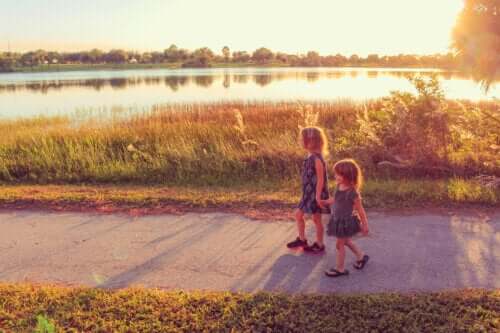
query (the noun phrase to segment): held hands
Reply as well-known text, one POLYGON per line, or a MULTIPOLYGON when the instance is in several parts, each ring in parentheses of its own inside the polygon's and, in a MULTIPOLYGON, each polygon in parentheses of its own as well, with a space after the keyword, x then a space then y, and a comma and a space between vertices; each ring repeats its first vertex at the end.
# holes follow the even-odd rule
POLYGON ((333 198, 330 198, 325 200, 318 198, 316 198, 316 200, 319 206, 322 208, 328 207, 328 206, 333 204, 333 198))

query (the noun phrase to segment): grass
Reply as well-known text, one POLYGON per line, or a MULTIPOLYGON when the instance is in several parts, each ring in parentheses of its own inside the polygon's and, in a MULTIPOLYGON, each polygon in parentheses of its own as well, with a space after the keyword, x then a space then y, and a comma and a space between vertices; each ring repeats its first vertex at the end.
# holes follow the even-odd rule
MULTIPOLYGON (((47 72, 70 71, 104 70, 121 70, 144 69, 175 69, 182 68, 182 62, 174 62, 172 63, 149 63, 145 64, 141 63, 132 63, 114 64, 110 63, 96 64, 58 64, 44 65, 17 67, 13 67, 13 72, 47 72)), ((257 64, 252 62, 244 63, 232 63, 216 62, 210 64, 211 68, 223 68, 246 67, 289 67, 289 65, 283 63, 279 63, 257 64)))
MULTIPOLYGON (((252 218, 281 220, 292 218, 293 211, 299 199, 300 187, 296 182, 285 182, 281 183, 258 183, 230 187, 210 186, 187 186, 175 185, 163 186, 159 185, 151 186, 123 184, 119 185, 6 185, 0 186, 0 208, 12 208, 16 209, 35 208, 68 211, 120 212, 139 215, 149 214, 221 211, 245 215, 252 218)), ((442 207, 450 208, 497 207, 500 202, 500 190, 485 189, 473 181, 453 179, 449 180, 374 180, 368 181, 363 192, 364 203, 367 208, 388 209, 412 209, 442 207)))
POLYGON ((500 328, 500 291, 468 290, 438 293, 410 294, 326 295, 291 295, 262 293, 253 294, 222 292, 190 292, 141 289, 108 290, 46 286, 0 284, 0 330, 20 332, 36 331, 47 332, 63 331, 72 332, 287 332, 431 332, 497 332, 500 328))
POLYGON ((319 125, 325 129, 329 138, 329 172, 332 177, 331 163, 343 157, 353 157, 360 163, 368 181, 364 194, 368 206, 405 206, 475 204, 495 206, 499 204, 499 190, 482 186, 474 181, 474 176, 485 174, 500 177, 500 102, 445 101, 436 82, 426 83, 422 80, 414 80, 418 95, 395 93, 384 99, 362 102, 344 100, 306 103, 272 102, 231 102, 200 104, 170 104, 157 106, 141 114, 127 109, 115 109, 108 113, 81 112, 73 116, 0 121, 0 182, 6 185, 35 184, 71 185, 75 184, 137 186, 159 186, 187 190, 178 192, 201 193, 210 192, 203 201, 198 194, 181 198, 171 192, 160 200, 180 202, 189 206, 243 205, 241 193, 249 204, 291 207, 297 200, 300 187, 296 184, 305 153, 297 141, 300 126, 319 125), (275 199, 269 200, 263 191, 272 191, 275 199))
MULTIPOLYGON (((449 135, 453 141, 443 147, 424 147, 418 142, 419 151, 415 152, 407 147, 407 143, 398 138, 389 138, 405 144, 390 148, 401 153, 437 152, 425 160, 415 160, 409 168, 404 170, 377 167, 376 160, 385 156, 389 143, 371 142, 369 137, 359 125, 359 106, 355 102, 314 103, 309 109, 291 103, 232 103, 159 106, 149 114, 134 116, 127 120, 117 116, 115 121, 96 120, 77 124, 70 118, 42 118, 13 121, 0 121, 0 131, 5 134, 0 138, 0 181, 9 182, 67 183, 84 182, 104 183, 109 182, 174 183, 210 185, 231 185, 252 182, 256 179, 264 181, 296 179, 305 153, 297 142, 298 126, 307 124, 309 118, 317 118, 317 123, 328 130, 331 160, 352 156, 358 160, 369 177, 388 177, 392 179, 427 176, 436 178, 444 176, 467 177, 483 173, 500 175, 500 161, 498 157, 499 137, 494 128, 487 128, 486 120, 481 120, 474 104, 462 112, 477 118, 473 127, 470 122, 451 124, 456 132, 449 135), (448 155, 442 155, 445 148, 448 155)), ((376 101, 366 106, 377 110, 382 102, 376 101)), ((113 117, 121 113, 114 110, 113 117)))
POLYGON ((170 69, 181 68, 182 63, 169 63, 147 64, 139 64, 141 63, 133 64, 129 63, 119 64, 112 64, 101 64, 59 64, 43 65, 19 67, 15 67, 12 72, 47 72, 70 71, 102 70, 117 70, 140 69, 170 69))

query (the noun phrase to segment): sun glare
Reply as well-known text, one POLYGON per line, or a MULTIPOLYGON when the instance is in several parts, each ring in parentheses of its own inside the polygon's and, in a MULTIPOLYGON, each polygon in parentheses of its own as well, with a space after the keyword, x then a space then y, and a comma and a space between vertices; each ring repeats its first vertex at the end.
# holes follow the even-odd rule
POLYGON ((82 2, 71 3, 66 6, 58 6, 56 1, 42 6, 36 1, 27 1, 32 5, 18 6, 10 3, 0 14, 0 32, 5 45, 0 45, 0 50, 9 47, 17 51, 36 49, 78 50, 89 49, 93 45, 102 49, 121 48, 146 51, 166 49, 171 43, 192 50, 206 45, 218 53, 224 45, 229 45, 231 49, 252 51, 262 46, 285 52, 302 53, 312 50, 325 54, 396 54, 403 53, 422 54, 447 53, 450 42, 450 33, 457 15, 463 4, 461 0, 390 0, 368 1, 319 0, 306 3, 301 1, 240 1, 220 0, 212 2, 188 0, 182 1, 167 1, 153 0, 145 2, 124 1, 116 8, 113 1, 87 6, 82 2))

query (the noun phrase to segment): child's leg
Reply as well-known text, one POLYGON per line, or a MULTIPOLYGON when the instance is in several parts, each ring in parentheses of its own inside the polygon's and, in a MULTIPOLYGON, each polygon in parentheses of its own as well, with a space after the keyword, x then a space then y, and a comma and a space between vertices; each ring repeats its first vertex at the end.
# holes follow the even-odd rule
POLYGON ((336 267, 337 271, 342 272, 344 272, 345 268, 345 239, 337 238, 336 245, 337 252, 336 255, 336 267))
POLYGON ((362 260, 364 255, 364 254, 352 241, 352 239, 348 238, 345 241, 345 245, 355 254, 358 261, 362 260))
POLYGON ((313 214, 313 221, 315 225, 316 231, 317 242, 319 246, 324 246, 324 227, 321 220, 321 214, 313 214))
POLYGON ((302 210, 298 209, 297 209, 295 214, 296 222, 298 230, 299 238, 304 241, 306 240, 305 235, 305 226, 304 213, 302 210))

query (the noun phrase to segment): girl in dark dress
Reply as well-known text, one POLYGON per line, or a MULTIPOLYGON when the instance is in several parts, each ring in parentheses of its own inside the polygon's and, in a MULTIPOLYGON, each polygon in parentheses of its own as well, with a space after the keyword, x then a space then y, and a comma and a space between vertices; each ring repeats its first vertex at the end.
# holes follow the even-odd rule
POLYGON ((345 257, 345 249, 346 245, 356 256, 357 260, 353 267, 357 269, 362 269, 369 259, 353 242, 351 238, 361 231, 364 235, 368 234, 368 223, 365 211, 362 204, 359 192, 362 184, 362 173, 357 163, 351 159, 346 159, 338 162, 334 165, 335 179, 337 186, 334 196, 328 200, 324 200, 321 204, 328 205, 332 205, 332 212, 330 220, 327 227, 327 234, 337 238, 336 245, 337 252, 336 259, 336 267, 325 272, 326 276, 335 277, 348 275, 349 271, 345 269, 344 265, 345 257))
POLYGON ((327 140, 323 130, 317 127, 307 127, 301 130, 300 139, 304 148, 308 151, 308 155, 303 164, 302 173, 302 197, 295 214, 298 231, 298 237, 293 241, 287 244, 287 248, 296 248, 301 247, 306 251, 316 253, 324 252, 325 248, 323 240, 324 230, 321 218, 321 213, 330 213, 327 205, 322 205, 321 200, 325 200, 329 198, 328 190, 326 166, 325 162, 323 158, 327 151, 327 140), (311 214, 316 228, 317 241, 310 247, 305 236, 305 223, 304 214, 311 214))

